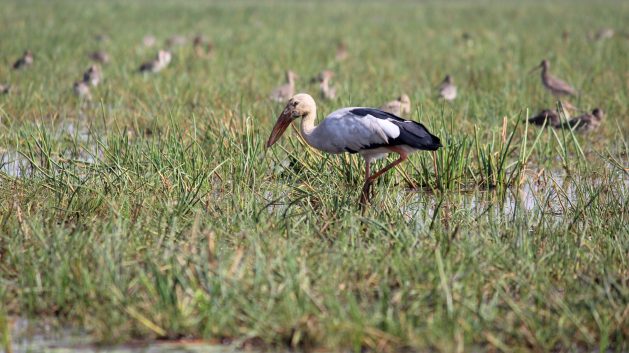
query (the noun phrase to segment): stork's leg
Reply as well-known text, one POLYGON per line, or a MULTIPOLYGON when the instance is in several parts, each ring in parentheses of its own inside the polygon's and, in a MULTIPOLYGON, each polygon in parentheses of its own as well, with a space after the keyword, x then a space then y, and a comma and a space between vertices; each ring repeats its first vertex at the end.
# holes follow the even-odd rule
POLYGON ((389 170, 402 162, 407 159, 408 155, 406 153, 402 154, 401 154, 399 158, 395 161, 386 166, 382 169, 373 175, 368 178, 367 181, 370 184, 378 178, 389 170))
POLYGON ((371 183, 369 179, 371 175, 370 166, 371 160, 366 159, 365 162, 365 182, 362 191, 360 200, 360 204, 363 206, 367 204, 369 201, 370 197, 371 183))
POLYGON ((371 195, 371 187, 374 181, 379 177, 397 165, 406 160, 408 156, 407 152, 403 149, 396 146, 387 148, 390 150, 399 154, 400 156, 397 160, 384 167, 384 168, 372 175, 370 175, 370 171, 369 167, 366 167, 366 174, 365 183, 362 192, 360 202, 361 206, 367 205, 370 201, 371 195))

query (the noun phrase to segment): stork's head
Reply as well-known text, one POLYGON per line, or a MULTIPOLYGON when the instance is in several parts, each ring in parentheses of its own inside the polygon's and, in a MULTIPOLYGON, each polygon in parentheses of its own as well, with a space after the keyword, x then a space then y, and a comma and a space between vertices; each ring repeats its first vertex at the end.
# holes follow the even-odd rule
POLYGON ((292 121, 298 118, 303 117, 309 114, 315 109, 316 105, 314 99, 309 95, 305 93, 301 93, 292 97, 288 102, 278 119, 272 131, 267 143, 267 148, 270 147, 278 140, 288 127, 292 121))

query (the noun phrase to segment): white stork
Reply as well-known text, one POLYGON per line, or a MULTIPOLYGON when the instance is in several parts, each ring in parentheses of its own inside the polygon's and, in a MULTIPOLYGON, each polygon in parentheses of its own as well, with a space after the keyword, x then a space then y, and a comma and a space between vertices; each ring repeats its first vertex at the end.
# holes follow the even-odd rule
POLYGON ((316 112, 316 105, 314 100, 309 94, 301 93, 292 97, 279 117, 272 131, 267 143, 267 148, 272 146, 281 136, 293 120, 303 118, 301 124, 301 132, 306 142, 311 146, 322 151, 335 154, 344 153, 359 153, 365 160, 365 180, 360 201, 364 205, 369 201, 370 187, 375 180, 389 170, 407 159, 408 155, 419 150, 427 150, 434 151, 442 146, 438 137, 434 136, 421 124, 417 122, 403 119, 397 116, 375 108, 359 107, 352 107, 344 108, 334 111, 323 120, 320 125, 315 126, 316 112), (372 175, 369 165, 375 160, 383 157, 392 152, 399 154, 399 158, 372 175))

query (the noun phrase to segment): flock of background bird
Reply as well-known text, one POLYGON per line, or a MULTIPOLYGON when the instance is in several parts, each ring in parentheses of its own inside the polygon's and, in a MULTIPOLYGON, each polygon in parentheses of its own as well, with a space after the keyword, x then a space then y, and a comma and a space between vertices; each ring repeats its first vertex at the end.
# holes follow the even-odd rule
MULTIPOLYGON (((107 64, 111 61, 108 53, 102 50, 98 50, 88 54, 88 58, 96 63, 91 65, 83 75, 83 79, 73 82, 73 92, 81 99, 92 100, 91 88, 99 85, 102 78, 101 64, 107 64)), ((141 64, 138 71, 142 73, 156 73, 161 71, 169 65, 172 59, 172 53, 168 50, 159 50, 155 58, 141 64)), ((213 54, 213 44, 200 34, 193 38, 193 43, 195 54, 201 58, 210 58, 213 54)), ((16 60, 13 65, 13 70, 20 70, 25 69, 33 65, 34 61, 34 56, 31 50, 26 50, 21 57, 16 60)), ((177 35, 167 39, 165 45, 169 48, 185 44, 187 40, 185 37, 177 35)), ((154 36, 148 35, 143 38, 143 45, 146 47, 152 47, 156 45, 157 41, 154 36)), ((7 94, 11 92, 12 88, 11 84, 0 83, 0 94, 7 94)), ((104 35, 97 35, 96 40, 100 42, 108 40, 108 37, 104 35)))
MULTIPOLYGON (((529 123, 540 126, 576 129, 583 131, 592 131, 599 127, 604 116, 603 110, 596 108, 590 112, 565 121, 561 120, 561 111, 554 109, 544 109, 529 119, 529 123)), ((92 100, 91 87, 99 86, 102 76, 100 64, 107 64, 111 59, 106 52, 99 50, 89 54, 89 58, 97 63, 90 66, 84 74, 83 79, 73 83, 73 91, 80 99, 92 100)), ((562 80, 550 74, 550 63, 544 59, 536 69, 541 69, 541 77, 544 87, 556 97, 569 96, 576 96, 577 92, 574 88, 562 80)), ((277 102, 286 102, 296 93, 295 88, 298 75, 290 70, 286 70, 286 82, 272 91, 269 98, 277 102)), ((331 70, 324 70, 310 81, 319 84, 321 98, 328 100, 334 100, 337 96, 337 89, 331 82, 336 74, 331 70)), ((156 73, 167 67, 172 59, 172 53, 168 50, 159 50, 155 58, 140 65, 139 72, 148 73, 156 73)), ((402 116, 410 114, 411 108, 410 97, 406 94, 402 94, 396 99, 382 105, 380 109, 395 115, 402 116)), ((192 41, 196 56, 203 58, 210 58, 213 53, 213 44, 200 35, 196 35, 192 41)), ((439 96, 448 102, 457 98, 457 89, 451 76, 447 75, 438 87, 439 96)), ((32 65, 34 61, 33 53, 29 49, 12 65, 15 70, 23 69, 32 65)), ((341 41, 337 46, 336 55, 337 61, 344 61, 349 55, 347 45, 341 41)), ((185 44, 187 38, 177 35, 167 39, 165 45, 169 47, 185 44)), ((150 47, 155 45, 157 41, 155 37, 149 35, 143 38, 143 46, 150 47)), ((574 108, 568 101, 562 101, 563 113, 570 113, 574 108)), ((0 94, 8 94, 12 87, 8 84, 0 84, 0 94)), ((108 38, 103 35, 98 35, 97 39, 102 42, 108 38)), ((600 35, 610 36, 609 30, 600 35)))
MULTIPOLYGON (((544 109, 534 116, 529 119, 529 123, 540 126, 547 126, 557 128, 576 129, 580 131, 587 132, 597 129, 600 125, 604 116, 603 111, 599 108, 594 108, 591 113, 587 113, 562 122, 561 117, 561 112, 558 110, 544 109)), ((540 64, 532 70, 541 69, 541 79, 544 86, 550 92, 557 98, 564 96, 576 96, 577 92, 573 87, 550 73, 550 63, 544 59, 540 64)), ((565 101, 562 105, 565 114, 571 111, 575 108, 569 102, 565 101)))
MULTIPOLYGON (((529 123, 540 126, 559 128, 567 128, 587 132, 597 129, 600 125, 604 116, 602 109, 596 108, 591 112, 568 119, 562 121, 560 111, 556 109, 543 109, 536 115, 529 119, 529 123)), ((73 91, 80 99, 92 100, 91 88, 98 86, 102 78, 102 72, 99 64, 107 64, 111 59, 106 52, 99 50, 92 52, 87 56, 97 64, 91 65, 83 75, 83 79, 73 83, 73 91)), ((541 69, 541 79, 545 88, 558 98, 565 96, 576 96, 577 92, 573 87, 550 73, 550 63, 544 59, 535 69, 541 69)), ((286 102, 296 93, 295 88, 298 75, 290 70, 286 70, 286 82, 272 91, 269 98, 277 102, 286 102)), ((324 70, 310 81, 319 85, 321 99, 334 100, 337 96, 337 89, 332 83, 335 73, 331 70, 324 70)), ((166 68, 172 60, 172 53, 168 50, 159 50, 155 58, 140 65, 139 72, 148 73, 156 73, 166 68)), ((406 94, 402 94, 396 99, 382 105, 379 109, 401 117, 410 114, 411 107, 410 97, 406 94)), ((447 75, 438 87, 439 96, 448 102, 457 98, 457 88, 451 75, 447 75)), ((209 58, 213 53, 213 44, 200 35, 196 35, 192 41, 196 56, 203 58, 209 58)), ((12 65, 15 70, 27 68, 34 63, 34 57, 32 51, 28 50, 12 65)), ((337 61, 344 61, 349 55, 347 45, 341 41, 337 46, 336 55, 337 61)), ((177 35, 166 39, 166 47, 171 47, 184 44, 186 40, 184 36, 177 35)), ((143 38, 143 46, 150 47, 155 45, 157 41, 155 37, 149 35, 143 38)), ((567 101, 562 101, 563 112, 568 116, 575 108, 567 101)), ((8 94, 12 88, 10 84, 0 84, 0 94, 8 94)), ((97 39, 102 41, 108 38, 103 35, 98 35, 97 39)), ((607 31, 600 35, 610 35, 607 31)))
MULTIPOLYGON (((561 121, 561 112, 556 109, 543 109, 536 115, 528 119, 529 123, 540 126, 574 129, 585 132, 597 129, 600 125, 604 116, 602 109, 596 107, 592 112, 577 116, 565 121, 561 121)), ((550 74, 550 63, 545 59, 531 71, 541 68, 541 79, 543 86, 557 98, 565 96, 576 96, 577 92, 573 87, 564 81, 550 74)), ((298 76, 294 71, 286 70, 286 83, 273 90, 269 98, 278 102, 286 102, 296 94, 295 86, 298 76)), ((331 80, 335 74, 332 70, 324 70, 310 81, 319 83, 320 95, 323 99, 332 100, 336 98, 336 88, 332 85, 331 80)), ((410 97, 406 94, 402 94, 396 99, 382 105, 379 109, 398 116, 410 115, 411 107, 410 97)), ((452 101, 457 98, 457 88, 451 75, 447 75, 438 87, 438 95, 446 101, 452 101)), ((570 102, 561 100, 563 112, 567 115, 576 109, 570 102)))

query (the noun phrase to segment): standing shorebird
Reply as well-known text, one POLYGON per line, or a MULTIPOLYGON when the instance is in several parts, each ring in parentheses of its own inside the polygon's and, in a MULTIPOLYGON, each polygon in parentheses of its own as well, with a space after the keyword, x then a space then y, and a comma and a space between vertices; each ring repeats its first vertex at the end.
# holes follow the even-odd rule
POLYGON ((327 100, 334 100, 336 97, 336 88, 331 84, 331 80, 336 74, 331 70, 324 70, 311 81, 319 83, 320 93, 323 98, 327 100))
POLYGON ((347 47, 346 43, 341 41, 337 45, 336 51, 336 55, 335 57, 338 62, 343 61, 347 59, 349 55, 348 47, 347 47))
POLYGON ((142 42, 143 46, 148 48, 152 47, 156 45, 157 41, 156 37, 152 35, 145 35, 143 38, 142 42))
POLYGON ((334 71, 327 69, 325 70, 323 70, 318 74, 311 79, 311 83, 315 83, 315 82, 319 83, 327 79, 328 80, 334 77, 335 75, 334 71))
POLYGON ((102 64, 106 64, 110 62, 110 58, 107 52, 100 50, 93 52, 88 55, 89 58, 95 62, 102 64))
POLYGON ((595 130, 599 128, 601 124, 604 117, 604 112, 599 108, 594 108, 591 113, 587 113, 577 117, 573 118, 559 126, 557 126, 558 128, 569 129, 574 129, 581 132, 590 132, 595 130))
POLYGON ((143 63, 138 70, 141 72, 147 72, 156 73, 164 69, 170 63, 172 58, 172 54, 168 51, 164 50, 160 50, 157 55, 155 59, 151 61, 143 63))
POLYGON ((99 33, 94 36, 94 39, 98 42, 109 42, 110 40, 110 36, 104 33, 99 33))
POLYGON ((602 28, 597 31, 595 35, 593 36, 595 40, 600 41, 612 38, 615 34, 615 32, 613 28, 602 28))
POLYGON ((438 88, 439 90, 439 95, 443 98, 448 101, 450 101, 454 100, 457 96, 457 88, 454 84, 454 81, 450 75, 446 75, 444 79, 438 88))
POLYGON ((11 89, 11 85, 7 84, 0 84, 0 94, 2 94, 2 95, 10 93, 11 89))
POLYGON ((211 57, 213 53, 213 44, 202 35, 196 35, 193 40, 193 45, 196 56, 202 58, 206 59, 211 57))
POLYGON ((170 37, 165 41, 165 45, 169 48, 170 48, 183 45, 187 42, 187 38, 181 35, 174 35, 170 37))
POLYGON ((95 87, 99 84, 102 78, 102 73, 99 65, 91 65, 88 69, 84 74, 83 77, 83 81, 90 84, 95 87))
POLYGON ((553 95, 556 97, 565 96, 576 96, 577 93, 575 89, 567 83, 549 73, 550 63, 545 58, 540 64, 532 69, 531 72, 541 68, 541 79, 544 86, 553 95))
POLYGON ((320 82, 320 91, 323 98, 327 100, 332 100, 336 99, 336 91, 337 93, 336 87, 335 87, 331 84, 329 79, 323 80, 325 81, 320 82))
POLYGON ((21 57, 18 60, 17 59, 13 65, 13 69, 21 69, 32 65, 34 61, 34 57, 31 51, 30 50, 26 50, 21 57))
POLYGON ((396 99, 397 100, 390 101, 381 106, 380 110, 399 116, 404 116, 402 115, 410 114, 411 108, 411 104, 409 96, 407 94, 403 94, 396 99))
POLYGON ((375 108, 359 107, 342 108, 331 113, 317 126, 315 126, 316 112, 316 103, 310 95, 302 93, 292 97, 279 117, 266 144, 267 148, 271 147, 281 136, 291 123, 298 118, 303 118, 301 122, 301 133, 305 141, 311 146, 319 150, 332 154, 349 153, 358 153, 365 159, 365 182, 362 189, 360 202, 363 206, 369 202, 371 186, 376 179, 392 168, 406 160, 410 154, 419 150, 435 151, 442 146, 438 137, 434 136, 421 124, 417 122, 403 119, 397 116, 375 108), (383 157, 392 152, 399 154, 399 158, 376 173, 371 174, 370 166, 373 161, 383 157))
POLYGON ((272 100, 278 102, 285 102, 291 98, 294 94, 295 90, 295 82, 298 77, 293 71, 287 70, 285 74, 286 78, 286 83, 275 88, 271 93, 269 97, 272 100))
POLYGON ((90 101, 91 101, 92 98, 89 85, 87 82, 83 81, 75 81, 73 85, 73 90, 76 96, 77 95, 80 99, 84 99, 90 101))
POLYGON ((544 109, 534 116, 528 119, 528 123, 533 125, 551 127, 556 127, 560 125, 560 116, 557 111, 554 110, 544 109))

